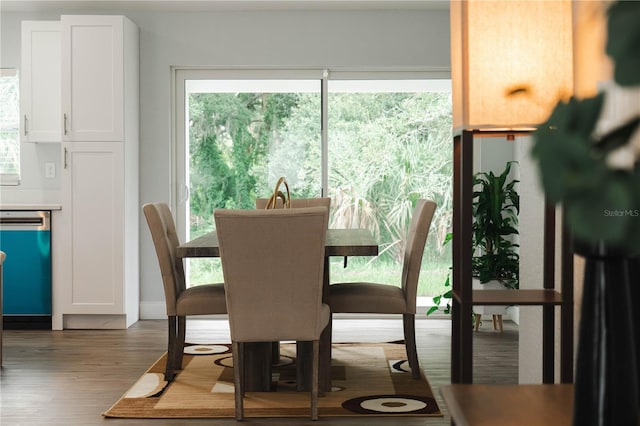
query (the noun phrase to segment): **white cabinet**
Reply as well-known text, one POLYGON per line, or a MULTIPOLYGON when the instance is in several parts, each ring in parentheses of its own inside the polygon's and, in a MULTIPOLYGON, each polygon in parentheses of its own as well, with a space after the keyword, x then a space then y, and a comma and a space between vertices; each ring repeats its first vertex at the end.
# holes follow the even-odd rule
POLYGON ((125 127, 133 112, 137 110, 137 105, 132 105, 129 97, 132 87, 137 90, 138 38, 138 29, 130 20, 123 16, 93 15, 63 15, 61 19, 62 31, 62 91, 63 141, 122 141, 124 137, 125 127), (135 75, 127 71, 133 66, 136 70, 135 75))
POLYGON ((64 165, 62 177, 64 186, 63 197, 64 225, 68 232, 69 254, 64 269, 64 283, 70 285, 66 291, 65 313, 102 314, 122 313, 124 296, 120 290, 123 279, 123 266, 120 260, 123 256, 123 224, 124 220, 121 196, 123 188, 123 176, 121 172, 123 160, 122 143, 78 143, 63 144, 64 158, 64 165))
POLYGON ((59 21, 23 21, 21 29, 21 47, 22 51, 21 64, 20 93, 22 118, 21 123, 22 142, 60 142, 62 117, 61 110, 61 37, 59 21))
POLYGON ((127 149, 124 142, 93 142, 63 142, 63 210, 61 227, 65 230, 64 260, 61 265, 61 307, 64 314, 64 328, 125 328, 138 320, 138 226, 137 213, 137 174, 132 166, 138 154, 127 149))
POLYGON ((126 328, 139 319, 139 231, 140 209, 139 203, 138 152, 138 29, 130 20, 121 16, 74 16, 62 16, 62 110, 63 114, 61 191, 63 199, 58 235, 63 240, 54 267, 54 278, 60 281, 54 288, 53 328, 126 328))

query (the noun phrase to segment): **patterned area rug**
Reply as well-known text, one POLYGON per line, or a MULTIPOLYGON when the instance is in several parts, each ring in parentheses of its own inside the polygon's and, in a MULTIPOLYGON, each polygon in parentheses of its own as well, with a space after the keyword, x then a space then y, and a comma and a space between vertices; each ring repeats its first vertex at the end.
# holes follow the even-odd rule
MULTIPOLYGON (((403 344, 388 343, 382 344, 333 344, 332 349, 332 391, 319 398, 319 416, 442 416, 426 377, 416 380, 411 378, 403 344)), ((163 379, 163 374, 166 354, 160 359, 103 415, 107 417, 134 418, 231 418, 235 417, 234 402, 233 369, 230 345, 189 345, 185 347, 184 368, 169 385, 163 379)), ((273 385, 275 392, 247 392, 245 398, 245 417, 308 417, 310 413, 309 393, 295 391, 295 344, 281 344, 281 363, 273 368, 273 385)))

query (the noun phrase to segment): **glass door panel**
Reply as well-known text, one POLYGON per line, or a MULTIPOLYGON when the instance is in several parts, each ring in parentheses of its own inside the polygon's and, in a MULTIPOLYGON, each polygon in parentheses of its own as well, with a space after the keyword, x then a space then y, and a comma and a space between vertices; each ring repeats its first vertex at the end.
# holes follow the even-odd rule
POLYGON ((451 222, 451 206, 452 156, 451 138, 452 114, 450 80, 328 80, 328 193, 332 200, 331 228, 370 228, 380 243, 380 255, 376 258, 349 258, 347 268, 342 268, 342 259, 334 259, 331 269, 331 282, 370 281, 400 285, 404 244, 414 201, 419 198, 433 199, 438 205, 425 252, 418 296, 430 296, 439 293, 447 276, 451 262, 450 247, 442 246, 451 222))
MULTIPOLYGON (((254 208, 256 198, 269 196, 278 177, 286 175, 293 197, 306 198, 327 195, 332 198, 330 226, 336 228, 363 227, 370 228, 380 243, 380 255, 376 258, 350 258, 346 269, 342 267, 343 259, 332 259, 331 280, 337 282, 366 280, 399 284, 405 240, 413 203, 418 198, 432 198, 438 205, 424 257, 419 296, 428 296, 440 293, 451 264, 451 247, 442 245, 450 228, 452 165, 451 130, 451 83, 448 79, 380 80, 334 77, 323 82, 306 71, 283 76, 281 71, 231 71, 191 70, 179 82, 178 111, 185 111, 183 116, 178 115, 178 133, 184 135, 184 142, 178 146, 176 191, 179 234, 186 241, 214 229, 213 212, 215 208, 254 208)), ((188 259, 187 264, 187 285, 223 281, 220 265, 216 259, 188 259)))
MULTIPOLYGON (((321 196, 321 158, 320 80, 227 80, 185 80, 185 87, 187 116, 188 148, 185 156, 188 197, 185 207, 188 220, 187 241, 214 229, 213 211, 218 208, 250 209, 255 207, 255 199, 269 196, 279 176, 286 176, 293 196, 303 198, 321 196)), ((219 261, 215 259, 188 259, 187 284, 194 285, 210 282, 222 282, 222 273, 219 261)))

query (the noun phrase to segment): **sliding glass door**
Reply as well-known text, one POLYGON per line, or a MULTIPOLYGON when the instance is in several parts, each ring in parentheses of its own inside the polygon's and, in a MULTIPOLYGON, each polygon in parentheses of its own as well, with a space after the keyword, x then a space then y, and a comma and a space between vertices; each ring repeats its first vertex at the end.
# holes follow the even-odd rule
MULTIPOLYGON (((451 93, 449 79, 403 78, 401 74, 375 78, 376 74, 359 75, 311 71, 181 70, 176 73, 176 212, 181 239, 190 239, 213 229, 213 210, 217 208, 254 208, 255 198, 268 196, 279 175, 286 176, 294 197, 303 198, 326 195, 332 198, 330 226, 338 228, 368 227, 380 243, 381 255, 376 258, 350 258, 348 268, 343 268, 340 258, 332 268, 332 281, 369 280, 399 284, 405 239, 413 203, 417 198, 431 198, 439 204, 426 253, 420 293, 426 296, 437 293, 444 283, 450 264, 450 249, 441 247, 451 220, 451 93)), ((222 280, 219 262, 210 259, 188 261, 188 285, 222 280)))
MULTIPOLYGON (((179 187, 178 223, 188 240, 214 229, 213 210, 220 208, 250 209, 255 207, 255 199, 268 196, 279 176, 286 176, 292 192, 298 197, 316 197, 321 195, 320 155, 321 151, 320 80, 304 78, 260 78, 252 72, 235 78, 219 75, 215 78, 198 78, 197 72, 193 77, 182 80, 184 90, 183 105, 184 117, 182 139, 179 144, 180 162, 177 166, 179 187)), ((217 281, 223 281, 219 262, 211 259, 190 259, 187 268, 188 285, 217 281)))
POLYGON ((332 226, 340 228, 364 227, 371 229, 380 245, 381 255, 374 259, 360 258, 350 259, 348 268, 340 267, 341 259, 335 259, 331 271, 332 280, 341 282, 370 281, 400 285, 404 247, 414 202, 420 198, 433 199, 439 206, 433 224, 424 257, 423 269, 427 273, 421 274, 419 294, 424 296, 436 294, 445 281, 450 263, 450 248, 442 247, 451 219, 451 92, 449 80, 409 79, 352 79, 328 80, 328 188, 334 207, 331 220, 332 226))

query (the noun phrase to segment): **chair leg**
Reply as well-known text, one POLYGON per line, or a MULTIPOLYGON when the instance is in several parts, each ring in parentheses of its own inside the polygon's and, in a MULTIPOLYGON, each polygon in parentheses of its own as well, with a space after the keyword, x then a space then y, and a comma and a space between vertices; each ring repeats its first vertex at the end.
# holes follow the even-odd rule
POLYGON ((318 405, 319 383, 319 351, 320 345, 319 340, 313 340, 312 361, 313 366, 312 371, 311 398, 311 420, 318 420, 318 405))
POLYGON ((182 370, 182 364, 183 360, 185 339, 186 331, 186 316, 177 316, 177 332, 175 344, 176 344, 176 351, 175 366, 176 370, 182 370))
POLYGON ((280 343, 279 341, 275 341, 270 343, 272 344, 271 353, 272 365, 276 365, 279 364, 280 360, 280 343))
POLYGON ((481 321, 481 314, 474 314, 475 324, 475 330, 476 332, 480 329, 479 328, 481 321))
POLYGON ((232 349, 234 369, 235 406, 236 418, 237 421, 242 421, 244 417, 243 402, 244 390, 243 381, 244 377, 243 366, 244 361, 243 358, 243 353, 242 344, 236 341, 232 341, 232 349))
POLYGON ((167 352, 167 356, 164 379, 168 382, 172 381, 175 376, 176 364, 176 353, 175 355, 176 349, 177 329, 176 331, 177 324, 177 320, 175 316, 168 316, 168 337, 167 352))
MULTIPOLYGON (((308 359, 308 346, 305 344, 308 342, 296 341, 296 390, 299 392, 305 390, 305 386, 312 386, 312 384, 307 381, 307 376, 309 367, 306 363, 302 362, 303 357, 308 359), (304 355, 306 352, 306 357, 304 355)), ((313 370, 313 365, 311 365, 311 370, 313 370)), ((311 376, 313 373, 311 371, 311 376)), ((311 356, 312 359, 312 353, 311 356)))
POLYGON ((413 378, 418 380, 421 377, 416 345, 415 334, 415 314, 403 314, 403 320, 404 336, 406 351, 413 378))

